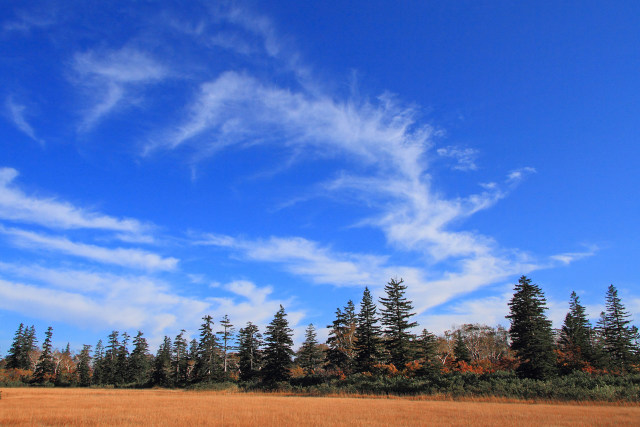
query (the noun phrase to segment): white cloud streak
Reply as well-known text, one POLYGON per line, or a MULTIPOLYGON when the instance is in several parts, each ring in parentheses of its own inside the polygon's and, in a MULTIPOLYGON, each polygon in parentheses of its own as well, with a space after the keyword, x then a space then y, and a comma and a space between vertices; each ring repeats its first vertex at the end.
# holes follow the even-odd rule
POLYGON ((121 240, 146 241, 152 240, 151 236, 144 236, 152 227, 134 219, 127 218, 121 219, 109 216, 86 209, 74 206, 67 202, 57 200, 53 198, 43 198, 27 195, 13 184, 19 172, 12 168, 0 168, 0 219, 25 223, 36 224, 55 229, 88 229, 118 232, 121 240))
POLYGON ((35 131, 31 125, 27 121, 25 112, 26 108, 25 106, 14 101, 13 97, 8 97, 5 102, 5 106, 8 118, 11 120, 18 129, 30 138, 40 144, 43 144, 43 141, 36 136, 35 131))
POLYGON ((44 235, 29 231, 12 228, 0 227, 0 232, 10 237, 15 244, 21 247, 39 250, 41 249, 78 257, 103 263, 138 269, 168 271, 177 269, 178 259, 171 257, 162 257, 157 254, 138 249, 118 248, 107 248, 88 244, 73 242, 63 237, 55 237, 44 235))
POLYGON ((131 89, 137 87, 157 82, 167 77, 169 73, 166 67, 160 64, 144 52, 130 47, 125 47, 119 50, 103 51, 92 50, 82 53, 77 53, 73 60, 74 79, 93 99, 93 104, 85 114, 80 130, 88 131, 107 115, 119 107, 128 105, 128 96, 131 89))

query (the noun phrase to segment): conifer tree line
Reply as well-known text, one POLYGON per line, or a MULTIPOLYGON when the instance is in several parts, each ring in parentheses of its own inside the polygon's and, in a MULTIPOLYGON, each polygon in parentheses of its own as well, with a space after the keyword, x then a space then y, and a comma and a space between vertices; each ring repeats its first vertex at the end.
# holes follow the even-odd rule
POLYGON ((449 372, 469 372, 479 374, 501 371, 515 372, 519 378, 548 379, 579 371, 595 375, 609 373, 620 375, 639 372, 640 364, 640 336, 613 285, 608 287, 605 298, 605 310, 595 325, 590 323, 584 306, 575 292, 570 295, 569 310, 560 330, 553 330, 546 314, 546 302, 541 288, 523 275, 516 285, 509 306, 510 329, 479 324, 466 324, 437 336, 425 329, 419 333, 412 302, 405 296, 407 288, 402 279, 391 279, 384 288, 385 295, 376 302, 366 287, 358 307, 351 301, 337 309, 325 343, 318 342, 316 327, 312 323, 306 328, 304 342, 296 352, 293 348, 293 333, 282 305, 263 332, 251 321, 238 330, 226 314, 216 323, 210 315, 203 317, 197 336, 189 341, 184 328, 174 337, 165 336, 155 353, 151 355, 145 335, 139 330, 133 338, 126 332, 114 331, 94 346, 84 345, 75 355, 68 346, 62 351, 52 348, 53 329, 48 327, 42 345, 38 346, 35 328, 20 324, 7 355, 0 363, 0 382, 20 381, 38 384, 51 383, 62 386, 185 387, 228 382, 238 382, 259 387, 273 387, 283 383, 316 384, 326 381, 361 376, 402 376, 434 379, 449 372))

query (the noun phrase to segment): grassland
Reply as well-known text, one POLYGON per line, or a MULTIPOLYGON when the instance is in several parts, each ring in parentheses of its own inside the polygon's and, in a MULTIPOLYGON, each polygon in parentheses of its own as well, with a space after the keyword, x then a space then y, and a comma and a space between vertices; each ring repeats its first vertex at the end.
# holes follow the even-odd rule
POLYGON ((345 425, 361 426, 416 425, 516 425, 520 426, 535 425, 609 425, 613 426, 640 425, 640 405, 559 404, 515 402, 443 401, 400 398, 310 397, 220 392, 203 392, 175 390, 36 389, 32 388, 1 389, 0 410, 0 426, 39 425, 89 426, 94 425, 185 425, 264 426, 307 425, 322 426, 345 425))

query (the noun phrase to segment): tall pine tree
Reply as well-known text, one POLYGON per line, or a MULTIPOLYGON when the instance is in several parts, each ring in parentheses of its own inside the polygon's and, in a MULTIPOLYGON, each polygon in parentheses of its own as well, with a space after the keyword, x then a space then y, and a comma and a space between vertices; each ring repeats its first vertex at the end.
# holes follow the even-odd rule
POLYGON ((314 325, 310 323, 305 332, 305 340, 298 352, 296 362, 304 371, 307 376, 318 372, 324 363, 324 353, 318 344, 316 331, 314 325))
POLYGON ((630 370, 632 366, 637 360, 637 355, 638 349, 635 344, 635 336, 637 332, 631 325, 630 316, 618 296, 617 289, 611 284, 607 290, 606 299, 606 308, 603 320, 603 325, 600 325, 604 339, 604 347, 608 355, 610 363, 610 367, 624 372, 630 370))
POLYGON ((395 365, 397 369, 402 369, 406 363, 413 359, 411 352, 412 348, 411 341, 416 337, 409 331, 413 328, 417 326, 417 322, 410 322, 409 319, 414 316, 412 303, 406 299, 405 295, 406 287, 403 283, 403 280, 391 279, 385 287, 386 297, 380 298, 380 302, 384 307, 381 311, 381 322, 383 326, 384 340, 385 345, 390 357, 390 362, 395 365))
POLYGON ((34 381, 39 383, 50 382, 53 378, 55 374, 55 366, 53 358, 51 338, 52 340, 52 327, 49 326, 45 334, 45 341, 43 342, 42 351, 37 363, 34 375, 34 381))
POLYGON ((578 370, 584 368, 586 364, 595 365, 596 360, 592 343, 592 328, 587 318, 585 309, 580 303, 579 297, 573 291, 570 296, 569 311, 566 316, 560 332, 560 336, 558 344, 561 356, 561 363, 563 370, 578 370))
POLYGON ((265 338, 264 361, 262 372, 262 376, 265 383, 270 384, 282 381, 287 381, 290 377, 290 369, 292 362, 291 358, 294 353, 292 349, 293 342, 292 337, 293 331, 289 327, 284 308, 281 305, 270 324, 266 328, 265 338))
POLYGON ((211 316, 207 315, 203 317, 203 323, 200 328, 200 337, 198 345, 198 354, 195 366, 195 380, 201 382, 211 382, 219 380, 222 376, 221 371, 219 351, 220 352, 219 344, 213 331, 213 321, 211 316))
POLYGON ((240 375, 240 379, 244 381, 250 381, 256 378, 261 368, 262 362, 262 353, 260 349, 262 345, 262 336, 259 332, 258 327, 250 322, 248 322, 245 328, 241 328, 239 332, 239 346, 238 351, 240 375))
POLYGON ((353 371, 356 352, 356 341, 355 336, 357 321, 353 302, 349 300, 343 311, 339 308, 336 311, 336 317, 332 324, 327 326, 330 330, 327 342, 328 347, 327 358, 330 368, 341 370, 345 374, 349 374, 353 371))
POLYGON ((373 302, 369 289, 365 288, 362 301, 360 305, 360 310, 358 314, 357 325, 355 334, 356 342, 356 348, 355 367, 358 372, 362 372, 371 371, 374 365, 380 361, 381 353, 381 337, 382 333, 378 324, 377 309, 373 302))
POLYGON ((518 375, 522 377, 538 379, 545 379, 554 374, 556 360, 554 350, 554 343, 550 320, 545 317, 546 301, 540 288, 534 284, 526 276, 522 276, 515 288, 513 297, 509 303, 510 313, 507 317, 511 322, 510 334, 512 339, 511 347, 518 357, 520 364, 516 370, 518 375))

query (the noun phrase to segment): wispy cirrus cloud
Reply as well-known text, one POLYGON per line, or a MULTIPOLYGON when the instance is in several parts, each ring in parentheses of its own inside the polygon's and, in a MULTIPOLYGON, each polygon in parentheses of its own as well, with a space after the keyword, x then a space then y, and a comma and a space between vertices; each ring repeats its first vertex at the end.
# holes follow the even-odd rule
POLYGON ((472 171, 478 169, 476 162, 478 154, 478 150, 471 148, 463 148, 454 146, 440 147, 436 151, 439 156, 452 159, 456 161, 456 163, 453 167, 453 169, 464 171, 472 171))
POLYGON ((82 258, 103 263, 138 269, 167 271, 175 270, 178 264, 178 259, 171 257, 163 257, 159 255, 145 250, 125 248, 109 248, 83 243, 74 242, 64 237, 43 235, 35 232, 13 228, 7 228, 0 226, 0 233, 9 236, 16 245, 25 248, 50 251, 82 258))
POLYGON ((131 218, 117 218, 99 213, 88 209, 75 206, 70 203, 52 198, 45 198, 25 194, 14 182, 19 175, 18 171, 12 168, 5 167, 0 169, 0 219, 24 223, 36 224, 55 229, 85 229, 102 230, 117 233, 123 240, 144 241, 150 241, 153 237, 146 235, 152 230, 152 226, 131 218))
POLYGON ((26 115, 26 106, 15 101, 13 97, 9 96, 5 102, 6 115, 18 129, 30 138, 42 145, 43 141, 37 137, 35 131, 31 125, 27 120, 26 115))
POLYGON ((118 50, 89 50, 75 55, 72 62, 73 80, 83 89, 93 101, 85 114, 80 130, 88 131, 106 116, 119 107, 128 105, 129 101, 128 96, 132 89, 160 81, 169 75, 169 70, 146 53, 140 50, 130 47, 124 47, 118 50))

